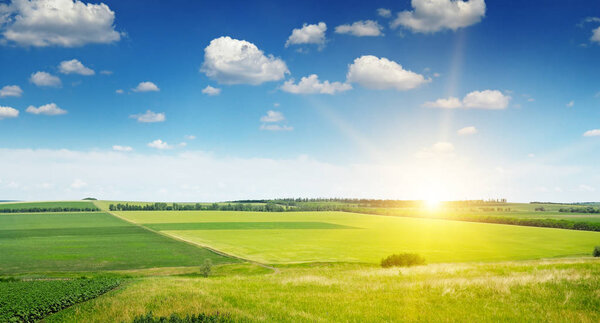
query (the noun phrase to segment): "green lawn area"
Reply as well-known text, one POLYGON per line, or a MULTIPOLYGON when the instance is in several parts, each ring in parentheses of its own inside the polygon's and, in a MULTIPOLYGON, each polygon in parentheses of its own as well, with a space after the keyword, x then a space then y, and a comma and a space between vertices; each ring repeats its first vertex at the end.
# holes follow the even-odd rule
POLYGON ((7 214, 0 214, 0 274, 6 275, 29 272, 86 271, 181 266, 194 266, 202 264, 207 257, 215 263, 236 262, 236 260, 220 256, 208 250, 174 240, 149 231, 105 213, 96 213, 63 213, 7 214))
POLYGON ((0 203, 0 209, 15 209, 38 208, 54 208, 58 207, 69 208, 96 208, 93 202, 89 201, 54 201, 50 202, 6 202, 0 203))
POLYGON ((134 222, 143 224, 173 236, 207 246, 241 257, 265 263, 282 263, 332 261, 378 263, 383 257, 400 252, 415 252, 425 257, 428 263, 514 260, 585 255, 590 255, 594 246, 600 245, 600 233, 555 229, 415 218, 382 216, 335 212, 296 212, 278 213, 211 211, 130 211, 116 213, 134 222), (292 223, 323 223, 345 227, 319 228, 294 228, 281 224, 279 228, 259 228, 266 223, 271 227, 273 222, 292 223), (224 223, 222 229, 215 227, 218 222, 224 223), (239 223, 247 223, 245 229, 239 223))

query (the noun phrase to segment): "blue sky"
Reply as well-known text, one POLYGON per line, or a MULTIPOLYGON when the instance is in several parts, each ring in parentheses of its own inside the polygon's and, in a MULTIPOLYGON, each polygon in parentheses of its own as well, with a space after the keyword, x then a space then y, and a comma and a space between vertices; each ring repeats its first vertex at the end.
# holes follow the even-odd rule
POLYGON ((388 1, 306 1, 294 3, 270 1, 227 2, 175 1, 126 1, 84 2, 68 0, 0 1, 0 106, 1 124, 0 199, 64 199, 90 195, 107 199, 169 200, 214 200, 295 196, 340 196, 406 199, 420 198, 441 199, 504 197, 514 201, 546 200, 563 201, 598 200, 600 173, 600 83, 600 3, 592 1, 460 1, 438 0, 388 1))

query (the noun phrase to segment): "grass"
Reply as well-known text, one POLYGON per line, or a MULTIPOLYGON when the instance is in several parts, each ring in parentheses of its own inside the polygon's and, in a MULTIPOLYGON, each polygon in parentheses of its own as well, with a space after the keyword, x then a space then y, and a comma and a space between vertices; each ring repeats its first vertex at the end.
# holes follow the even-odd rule
POLYGON ((218 255, 208 250, 176 241, 170 238, 159 235, 105 213, 77 213, 57 214, 0 214, 0 274, 6 275, 30 272, 65 271, 86 271, 181 266, 197 266, 202 264, 205 259, 210 258, 215 264, 238 261, 218 255))
POLYGON ((566 230, 416 218, 392 217, 336 212, 292 212, 282 213, 203 211, 142 211, 138 212, 117 212, 120 216, 159 230, 172 236, 215 248, 224 252, 263 263, 330 262, 336 261, 378 263, 381 259, 394 253, 409 252, 423 255, 428 263, 450 262, 518 260, 585 255, 590 255, 595 245, 600 244, 600 233, 566 230), (352 228, 313 229, 309 228, 297 229, 281 228, 259 229, 261 223, 286 223, 305 222, 328 223, 352 228), (241 229, 239 223, 244 223, 253 229, 241 229), (222 229, 218 230, 213 227, 222 222, 222 229), (205 224, 212 229, 201 229, 205 224), (231 228, 226 227, 231 223, 231 228))
POLYGON ((174 277, 147 277, 138 279, 121 288, 47 318, 45 322, 126 322, 151 311, 155 316, 168 316, 175 313, 181 316, 202 313, 226 313, 236 320, 279 322, 336 322, 443 321, 466 320, 475 322, 528 321, 568 322, 598 322, 600 318, 600 262, 589 259, 562 259, 556 260, 478 264, 437 264, 407 268, 385 269, 356 264, 342 264, 286 266, 277 274, 253 276, 240 275, 206 278, 174 277))
POLYGON ((51 202, 6 202, 0 203, 0 209, 14 209, 39 208, 53 208, 57 207, 70 208, 94 208, 96 207, 93 202, 87 201, 53 201, 51 202))

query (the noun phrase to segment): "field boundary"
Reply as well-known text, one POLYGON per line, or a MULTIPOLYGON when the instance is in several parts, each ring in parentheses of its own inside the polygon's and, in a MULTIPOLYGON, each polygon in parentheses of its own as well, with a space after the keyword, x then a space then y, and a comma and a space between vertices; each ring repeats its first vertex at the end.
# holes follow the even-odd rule
POLYGON ((209 246, 203 245, 193 241, 163 233, 159 231, 154 230, 143 225, 132 221, 116 214, 109 210, 107 210, 98 205, 99 204, 94 203, 96 206, 106 213, 109 214, 126 222, 151 232, 159 235, 191 245, 197 247, 201 247, 221 256, 235 259, 254 264, 261 267, 272 270, 274 275, 280 272, 278 268, 259 262, 224 252, 209 246))

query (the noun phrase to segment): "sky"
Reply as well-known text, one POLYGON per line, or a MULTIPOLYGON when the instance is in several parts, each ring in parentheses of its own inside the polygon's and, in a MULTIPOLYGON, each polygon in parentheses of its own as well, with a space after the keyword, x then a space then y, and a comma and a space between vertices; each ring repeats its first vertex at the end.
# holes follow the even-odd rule
POLYGON ((91 196, 102 199, 164 201, 211 201, 289 197, 346 197, 438 200, 504 198, 513 201, 600 201, 600 1, 427 0, 397 1, 143 1, 8 0, 0 2, 0 200, 42 200, 75 199, 91 196))

